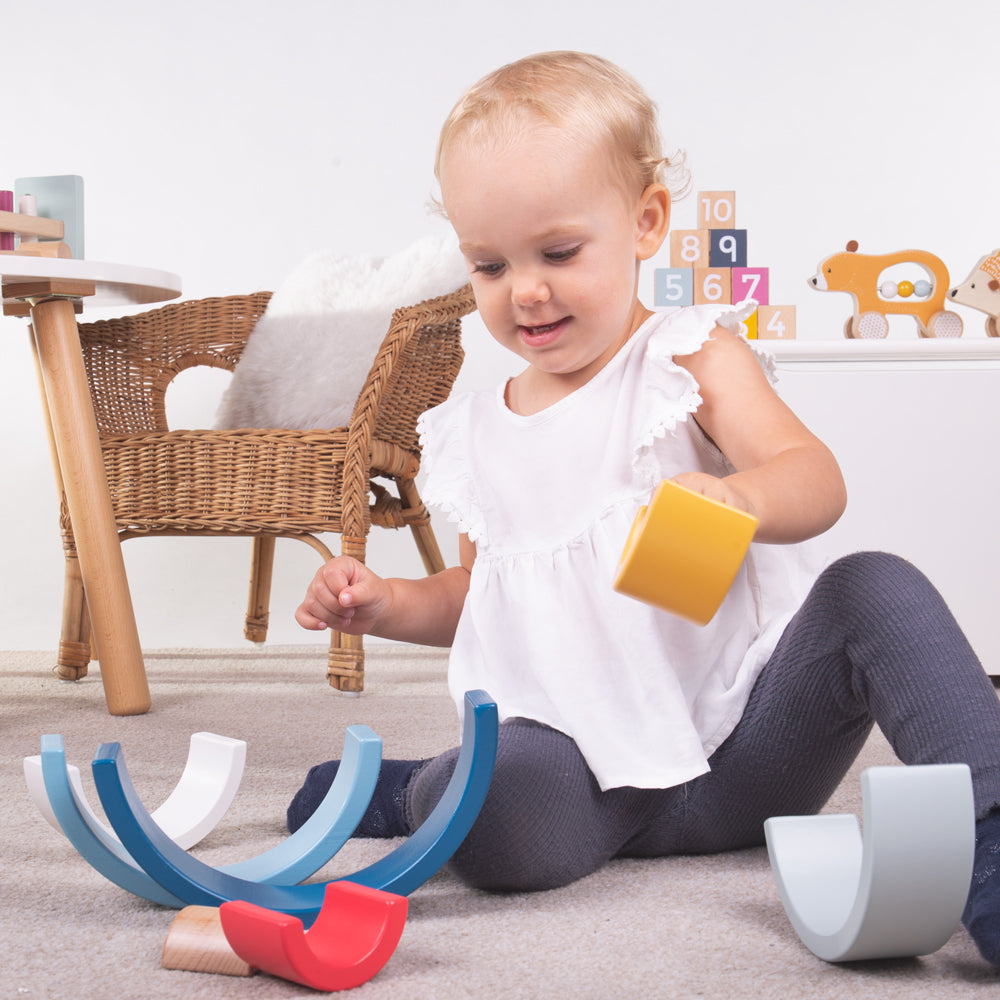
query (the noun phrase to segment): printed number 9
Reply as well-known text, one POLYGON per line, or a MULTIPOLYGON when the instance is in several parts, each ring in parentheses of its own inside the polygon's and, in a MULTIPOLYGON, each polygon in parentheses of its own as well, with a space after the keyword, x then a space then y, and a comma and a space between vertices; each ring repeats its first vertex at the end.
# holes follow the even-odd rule
POLYGON ((721 253, 729 256, 731 260, 735 263, 738 258, 738 245, 735 236, 727 235, 719 238, 718 248, 721 253))

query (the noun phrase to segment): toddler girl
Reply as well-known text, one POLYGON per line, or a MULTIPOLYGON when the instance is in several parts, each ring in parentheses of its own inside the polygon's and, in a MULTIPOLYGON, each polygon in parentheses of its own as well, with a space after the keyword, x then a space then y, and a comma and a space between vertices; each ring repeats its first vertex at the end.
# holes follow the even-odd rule
MULTIPOLYGON (((810 589, 798 543, 826 531, 844 511, 845 489, 836 460, 771 390, 768 364, 735 332, 754 305, 692 307, 654 315, 637 298, 639 263, 657 253, 668 231, 671 195, 664 182, 680 171, 662 157, 654 107, 634 79, 599 57, 551 52, 503 67, 467 91, 443 126, 436 165, 444 211, 458 235, 483 321, 493 338, 525 360, 524 370, 494 391, 456 396, 424 415, 421 426, 428 501, 446 510, 460 530, 460 565, 419 580, 383 579, 350 557, 331 560, 314 578, 296 615, 301 625, 452 647, 448 683, 460 710, 465 691, 483 687, 498 703, 501 721, 496 769, 481 815, 447 867, 468 884, 485 889, 526 891, 565 885, 615 858, 720 851, 761 844, 768 816, 817 812, 836 788, 877 722, 904 764, 967 762, 972 771, 978 821, 976 871, 965 919, 985 957, 1000 964, 1000 880, 995 873, 1000 845, 1000 707, 992 686, 938 593, 914 567, 888 554, 853 554, 827 568, 810 589), (712 622, 702 628, 613 592, 611 582, 631 521, 664 478, 757 516, 759 529, 741 571, 712 622)), ((457 748, 428 761, 386 761, 359 836, 407 836, 426 818, 442 794, 457 760, 457 748)), ((291 830, 305 822, 334 779, 337 761, 314 767, 288 811, 291 830)))

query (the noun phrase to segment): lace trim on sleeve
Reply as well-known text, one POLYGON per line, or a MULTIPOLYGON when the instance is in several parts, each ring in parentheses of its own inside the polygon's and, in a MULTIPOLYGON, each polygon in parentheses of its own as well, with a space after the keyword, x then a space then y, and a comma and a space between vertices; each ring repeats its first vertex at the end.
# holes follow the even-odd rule
POLYGON ((421 492, 425 504, 440 509, 460 532, 468 535, 470 541, 486 543, 487 539, 485 522, 475 496, 475 485, 467 461, 467 443, 462 429, 470 426, 469 412, 471 396, 454 397, 422 414, 418 420, 417 429, 420 438, 424 481, 421 492))
MULTIPOLYGON (((691 374, 674 361, 675 357, 696 353, 710 337, 717 325, 745 337, 746 329, 743 322, 758 306, 752 299, 734 306, 694 306, 681 309, 671 315, 650 338, 646 350, 637 440, 633 457, 633 468, 653 487, 662 478, 654 450, 656 440, 661 439, 696 412, 702 401, 697 382, 691 374)), ((753 351, 768 377, 773 381, 774 360, 765 352, 753 351)))

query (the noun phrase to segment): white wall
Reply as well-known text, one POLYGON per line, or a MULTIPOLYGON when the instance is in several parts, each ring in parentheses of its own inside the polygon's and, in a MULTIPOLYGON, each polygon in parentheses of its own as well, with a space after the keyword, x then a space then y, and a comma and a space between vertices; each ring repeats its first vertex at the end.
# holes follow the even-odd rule
MULTIPOLYGON (((286 1, 175 0, 170 6, 94 0, 87 4, 34 0, 8 18, 3 73, 5 123, 0 187, 11 187, 17 176, 75 173, 86 178, 86 256, 176 271, 188 298, 276 287, 299 259, 316 249, 389 255, 444 224, 425 211, 437 127, 460 91, 484 72, 529 52, 562 47, 596 51, 621 63, 641 80, 660 105, 666 143, 687 149, 696 190, 736 189, 739 227, 749 229, 750 263, 771 267, 771 300, 797 305, 800 338, 840 337, 851 300, 806 288, 818 261, 853 238, 872 253, 918 246, 940 255, 959 280, 981 254, 1000 244, 1000 175, 993 80, 999 8, 976 0, 893 2, 851 0, 820 6, 789 0, 706 3, 506 0, 501 4, 286 1)), ((0 402, 9 431, 0 437, 0 520, 5 526, 0 574, 0 647, 54 648, 59 626, 61 563, 56 504, 23 320, 0 319, 0 402)), ((124 548, 144 646, 239 644, 248 546, 243 542, 147 540, 124 548)), ((274 641, 316 641, 296 628, 290 616, 317 563, 311 550, 288 542, 280 548, 271 627, 274 641)), ((460 386, 491 385, 513 368, 474 320, 466 326, 468 358, 460 386)), ((185 424, 210 425, 219 387, 214 381, 177 384, 171 408, 185 424)), ((420 571, 407 538, 379 531, 371 549, 371 564, 388 574, 420 571)), ((696 225, 692 197, 675 207, 675 227, 696 225)), ((968 336, 982 336, 982 313, 960 309, 968 336)), ((902 323, 892 335, 914 337, 913 324, 902 323)), ((445 525, 439 531, 450 553, 455 543, 445 525)))

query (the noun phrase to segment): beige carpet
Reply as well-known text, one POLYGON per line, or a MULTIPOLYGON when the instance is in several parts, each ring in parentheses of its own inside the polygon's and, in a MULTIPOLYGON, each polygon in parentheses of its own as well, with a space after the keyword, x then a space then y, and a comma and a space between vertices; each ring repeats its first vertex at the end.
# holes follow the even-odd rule
MULTIPOLYGON (((338 755, 346 725, 366 722, 383 738, 386 756, 413 757, 433 754, 457 742, 458 726, 443 683, 444 659, 437 650, 370 646, 366 694, 347 699, 327 688, 321 646, 240 652, 174 651, 147 655, 154 709, 142 717, 116 718, 107 714, 97 673, 76 685, 61 684, 48 673, 50 654, 0 653, 4 695, 0 711, 0 792, 4 805, 0 865, 0 1000, 180 1000, 316 996, 310 989, 259 974, 249 979, 161 969, 160 954, 174 912, 134 898, 101 877, 42 819, 28 797, 22 774, 22 757, 38 753, 41 734, 62 733, 69 761, 79 766, 91 801, 97 803, 88 765, 99 743, 120 740, 135 785, 151 810, 171 791, 184 766, 190 733, 206 730, 248 741, 247 769, 236 802, 195 854, 215 865, 250 857, 284 839, 283 812, 309 764, 338 755)), ((998 996, 1000 976, 984 964, 962 929, 936 954, 918 959, 833 966, 816 959, 802 946, 783 913, 763 848, 717 856, 619 862, 568 888, 543 894, 498 896, 471 891, 441 873, 410 896, 410 917, 397 951, 375 979, 351 992, 361 1000, 450 1000, 454 998, 782 998, 954 998, 998 996)), ((877 734, 829 806, 830 811, 860 813, 859 769, 893 759, 877 734)), ((393 842, 350 841, 319 877, 347 874, 383 856, 393 842)))

